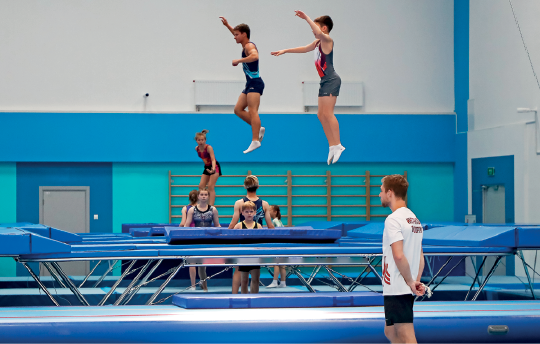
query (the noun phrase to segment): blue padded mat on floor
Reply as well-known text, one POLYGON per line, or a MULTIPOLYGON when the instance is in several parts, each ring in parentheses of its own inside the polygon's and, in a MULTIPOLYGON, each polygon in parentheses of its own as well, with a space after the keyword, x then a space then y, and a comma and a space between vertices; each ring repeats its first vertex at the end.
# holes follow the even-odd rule
POLYGON ((378 306, 383 306, 383 298, 382 294, 373 292, 360 292, 350 293, 330 292, 328 293, 289 293, 267 294, 206 294, 202 295, 198 294, 178 294, 173 296, 173 304, 186 309, 218 309, 241 308, 296 308, 341 307, 378 306))

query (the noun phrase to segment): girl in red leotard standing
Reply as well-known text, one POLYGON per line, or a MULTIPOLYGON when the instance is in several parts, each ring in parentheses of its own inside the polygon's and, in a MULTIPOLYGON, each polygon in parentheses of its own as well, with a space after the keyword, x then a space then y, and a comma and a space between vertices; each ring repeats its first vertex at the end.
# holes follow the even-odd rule
POLYGON ((198 155, 203 161, 205 165, 201 176, 201 180, 199 186, 200 191, 207 188, 209 195, 209 205, 215 205, 215 186, 218 179, 222 174, 220 165, 215 158, 214 151, 212 147, 206 143, 206 135, 209 131, 205 129, 195 134, 195 139, 198 145, 195 149, 198 155))

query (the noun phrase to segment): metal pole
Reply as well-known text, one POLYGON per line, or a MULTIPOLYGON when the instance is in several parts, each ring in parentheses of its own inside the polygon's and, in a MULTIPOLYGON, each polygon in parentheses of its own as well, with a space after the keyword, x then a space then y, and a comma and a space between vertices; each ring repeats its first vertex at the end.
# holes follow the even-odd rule
POLYGON ((314 293, 316 292, 310 284, 308 284, 304 277, 301 274, 296 267, 291 267, 291 272, 295 274, 304 285, 310 292, 314 293))
POLYGON ((322 266, 321 265, 317 265, 319 266, 316 266, 310 276, 307 281, 308 284, 311 284, 313 280, 317 274, 320 270, 322 266))
MULTIPOLYGON (((442 284, 442 283, 450 274, 466 257, 465 255, 459 262, 452 267, 449 271, 441 280, 441 281, 432 288, 432 292, 439 286, 442 284)), ((426 296, 426 294, 424 294, 421 301, 423 301, 426 296)), ((419 297, 418 295, 415 299, 415 302, 419 297)))
POLYGON ((29 266, 25 262, 21 262, 26 269, 27 269, 30 274, 38 284, 41 288, 47 295, 56 306, 60 306, 56 300, 53 297, 44 285, 34 273, 29 266))
POLYGON ((502 256, 498 256, 496 260, 488 274, 484 280, 482 284, 479 289, 475 295, 472 299, 472 301, 476 301, 477 297, 478 297, 490 278, 494 273, 500 262, 502 258, 502 256))
POLYGON ((170 274, 168 278, 165 281, 158 289, 150 298, 146 303, 146 305, 151 305, 152 303, 159 295, 165 288, 168 284, 176 275, 180 269, 184 266, 185 260, 183 260, 181 264, 176 268, 174 272, 170 274))
POLYGON ((382 278, 371 264, 368 264, 368 266, 375 275, 376 275, 380 280, 382 284, 383 280, 382 278))
POLYGON ((157 262, 147 275, 143 278, 137 287, 133 288, 133 289, 123 303, 124 305, 128 303, 137 293, 140 289, 154 272, 161 263, 162 263, 163 259, 161 259, 157 261, 157 262))
POLYGON ((80 289, 83 285, 96 269, 100 264, 101 262, 101 260, 100 260, 84 279, 80 285, 79 286, 80 289))
POLYGON ((121 282, 123 279, 129 272, 133 266, 136 262, 136 260, 133 260, 128 267, 120 277, 114 284, 109 291, 104 297, 98 304, 98 306, 103 306, 107 300, 121 282))
POLYGON ((57 282, 62 288, 67 288, 64 284, 61 279, 54 270, 50 267, 49 263, 45 262, 42 263, 57 282))
POLYGON ((342 292, 347 292, 347 290, 342 284, 332 273, 330 269, 326 266, 323 267, 327 270, 327 271, 331 279, 336 285, 337 286, 339 291, 342 292))
MULTIPOLYGON (((369 275, 369 271, 368 274, 364 277, 361 276, 369 269, 371 270, 367 265, 362 272, 359 275, 352 283, 348 289, 348 292, 352 292, 360 283, 363 279, 369 275)), ((372 260, 368 258, 368 261, 371 265, 372 260)), ((379 262, 377 264, 381 262, 379 260, 379 262)))
POLYGON ((105 278, 112 270, 118 261, 119 260, 114 260, 112 264, 111 264, 105 272, 98 280, 94 285, 93 288, 96 288, 105 278))
POLYGON ((154 260, 148 260, 148 261, 145 265, 139 272, 136 276, 121 295, 114 304, 115 306, 119 305, 122 301, 129 293, 131 289, 137 282, 144 273, 149 266, 153 261, 154 260))
POLYGON ((534 286, 531 280, 528 269, 527 264, 525 264, 525 260, 522 251, 518 251, 518 255, 522 261, 523 263, 524 268, 528 281, 531 291, 532 295, 534 300, 537 300, 535 294, 534 290, 534 286))
POLYGON ((479 267, 472 284, 469 290, 466 295, 465 300, 466 301, 468 297, 468 296, 475 284, 479 274, 480 273, 483 266, 486 260, 487 256, 484 256, 483 260, 480 266, 479 267))
POLYGON ((51 267, 53 267, 58 273, 62 278, 64 280, 68 287, 79 300, 83 305, 89 306, 89 304, 82 294, 80 293, 69 277, 62 269, 57 262, 51 262, 51 267))
POLYGON ((433 282, 439 275, 442 271, 449 263, 454 257, 452 256, 450 256, 447 260, 441 267, 439 270, 432 278, 428 283, 427 286, 430 286, 433 282))

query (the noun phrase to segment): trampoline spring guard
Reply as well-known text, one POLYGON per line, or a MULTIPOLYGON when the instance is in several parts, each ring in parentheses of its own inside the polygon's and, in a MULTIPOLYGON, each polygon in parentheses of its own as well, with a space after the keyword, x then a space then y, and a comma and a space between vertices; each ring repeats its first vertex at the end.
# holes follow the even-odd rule
POLYGON ((144 266, 134 278, 122 294, 114 304, 116 306, 120 304, 121 304, 122 300, 129 294, 132 288, 137 282, 144 273, 146 270, 154 260, 148 260, 148 261, 144 266))
POLYGON ((98 280, 94 285, 93 288, 96 288, 105 278, 112 270, 116 264, 117 264, 118 260, 114 260, 112 264, 110 264, 108 268, 105 272, 98 280))
POLYGON ((185 260, 183 260, 181 264, 173 271, 165 281, 158 289, 150 298, 146 303, 146 305, 151 305, 152 303, 159 295, 165 288, 168 284, 176 275, 180 269, 184 266, 185 262, 185 260))
POLYGON ((121 282, 125 276, 129 273, 131 269, 136 262, 136 260, 133 260, 128 267, 120 277, 114 284, 109 291, 104 297, 98 304, 98 306, 103 306, 107 300, 121 282))
POLYGON ((97 264, 94 267, 84 279, 79 286, 80 289, 88 279, 100 264, 103 261, 99 260, 97 264))
POLYGON ((57 282, 62 288, 67 288, 58 275, 50 265, 51 264, 47 262, 43 262, 43 264, 47 270, 48 270, 51 275, 57 282))
POLYGON ((502 256, 498 256, 496 260, 488 274, 485 278, 482 284, 477 292, 472 299, 472 301, 476 301, 477 298, 480 294, 484 288, 490 278, 494 273, 500 262, 502 258, 502 256))
POLYGON ((79 291, 68 276, 67 276, 57 262, 51 262, 51 267, 55 269, 65 282, 66 283, 68 287, 79 300, 83 305, 89 306, 89 304, 82 294, 79 291))
POLYGON ((152 268, 148 274, 143 278, 137 287, 131 289, 129 294, 125 300, 122 304, 128 304, 131 299, 135 296, 142 286, 146 283, 149 278, 159 266, 163 261, 163 259, 161 259, 157 261, 157 262, 152 268))
POLYGON ((29 266, 25 262, 21 262, 26 269, 27 269, 30 274, 38 284, 41 288, 47 295, 56 306, 60 306, 47 289, 39 279, 34 273, 29 266))

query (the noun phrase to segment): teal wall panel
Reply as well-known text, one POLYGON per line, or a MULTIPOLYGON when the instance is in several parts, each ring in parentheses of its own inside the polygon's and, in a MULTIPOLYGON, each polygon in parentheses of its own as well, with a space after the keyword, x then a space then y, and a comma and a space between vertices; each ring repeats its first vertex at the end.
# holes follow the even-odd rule
MULTIPOLYGON (((324 185, 326 178, 326 171, 330 171, 332 175, 364 175, 367 169, 373 175, 381 175, 407 172, 410 184, 408 201, 410 207, 422 221, 452 221, 454 209, 453 204, 453 164, 449 163, 342 163, 330 166, 318 163, 225 163, 221 165, 225 175, 218 180, 218 185, 235 185, 234 187, 218 187, 216 202, 220 215, 232 215, 232 207, 236 199, 245 193, 244 189, 236 185, 242 185, 244 177, 224 177, 228 175, 246 175, 249 171, 256 175, 286 175, 290 169, 293 175, 319 175, 319 177, 293 177, 293 185, 324 185), (232 197, 218 197, 227 195, 232 197)), ((173 188, 173 195, 187 195, 190 190, 199 183, 202 164, 192 163, 113 163, 113 231, 120 232, 122 223, 150 222, 169 222, 169 209, 168 170, 174 175, 192 175, 195 177, 173 177, 174 185, 187 185, 173 188)), ((261 187, 258 194, 282 197, 263 197, 271 204, 286 205, 286 176, 278 177, 260 177, 261 187)), ((326 194, 326 187, 295 187, 292 195, 306 195, 306 197, 293 197, 293 205, 326 205, 326 197, 312 197, 326 194)), ((365 215, 365 207, 341 207, 332 209, 333 220, 357 221, 365 218, 340 217, 339 215, 365 215)), ((335 197, 331 200, 333 205, 365 205, 365 197, 335 197)), ((365 195, 365 187, 333 187, 333 195, 365 195)), ((294 207, 294 214, 311 215, 326 215, 326 207, 294 207)), ((366 178, 339 177, 331 179, 334 185, 363 185, 366 178)), ((293 225, 312 220, 326 220, 326 217, 294 217, 293 225)), ((187 204, 187 197, 173 197, 173 204, 181 206, 187 204)), ((388 214, 390 210, 381 208, 372 208, 372 214, 388 214)), ((371 195, 378 195, 379 187, 372 187, 370 191, 371 195)), ((371 204, 380 204, 378 197, 372 197, 371 204)), ((372 178, 371 184, 380 184, 380 178, 372 178)), ((287 209, 282 207, 282 213, 286 224, 287 209)), ((180 215, 180 208, 173 208, 173 215, 180 215)), ((220 223, 229 222, 230 218, 222 217, 220 223)), ((384 221, 383 217, 372 219, 373 221, 384 221)), ((180 222, 178 217, 171 222, 180 222)))
MULTIPOLYGON (((16 222, 16 163, 6 162, 8 163, 0 163, 0 223, 11 223, 16 222)), ((0 258, 0 277, 12 277, 16 276, 16 262, 11 258, 0 258)))

